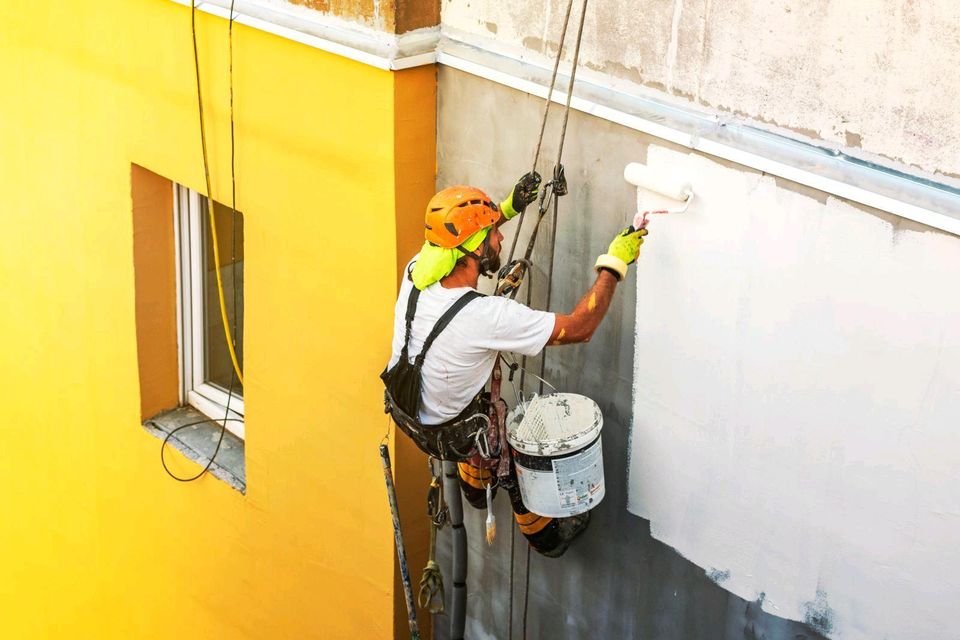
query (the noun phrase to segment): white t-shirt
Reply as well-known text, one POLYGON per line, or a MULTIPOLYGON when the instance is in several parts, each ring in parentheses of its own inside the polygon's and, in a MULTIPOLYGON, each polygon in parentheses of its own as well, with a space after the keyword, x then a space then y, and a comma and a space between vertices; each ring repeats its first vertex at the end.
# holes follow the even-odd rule
MULTIPOLYGON (((497 353, 503 351, 532 356, 538 354, 549 340, 555 325, 555 314, 531 309, 522 304, 503 297, 485 296, 469 301, 435 340, 425 358, 422 370, 422 393, 419 423, 426 425, 440 424, 458 416, 484 387, 491 374, 497 353)), ((469 287, 446 289, 438 282, 420 292, 408 348, 408 355, 411 361, 419 354, 427 337, 440 317, 462 296, 473 289, 469 287)), ((406 306, 413 284, 409 278, 404 276, 395 309, 394 334, 389 369, 397 363, 404 343, 406 306)))

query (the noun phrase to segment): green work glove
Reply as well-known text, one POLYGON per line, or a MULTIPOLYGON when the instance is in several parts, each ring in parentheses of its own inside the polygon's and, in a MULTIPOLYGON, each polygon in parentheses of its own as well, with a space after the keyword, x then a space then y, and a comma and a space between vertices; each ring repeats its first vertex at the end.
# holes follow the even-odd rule
POLYGON ((627 275, 628 265, 633 263, 638 258, 640 247, 643 243, 644 237, 648 232, 647 228, 635 229, 631 227, 627 227, 620 232, 609 245, 608 252, 598 257, 594 268, 598 271, 605 268, 618 275, 618 280, 622 280, 627 275))
POLYGON ((524 212, 525 208, 537 199, 542 178, 538 173, 534 171, 526 174, 520 178, 512 190, 510 194, 500 205, 501 210, 507 220, 508 220, 524 212))

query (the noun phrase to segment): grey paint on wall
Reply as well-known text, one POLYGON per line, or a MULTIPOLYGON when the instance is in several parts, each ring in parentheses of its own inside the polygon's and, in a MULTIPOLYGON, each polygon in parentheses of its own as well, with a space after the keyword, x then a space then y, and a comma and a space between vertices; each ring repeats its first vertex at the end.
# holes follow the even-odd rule
MULTIPOLYGON (((618 290, 606 319, 590 344, 547 349, 547 378, 561 390, 582 393, 596 399, 604 415, 604 458, 607 492, 604 502, 594 511, 590 528, 561 559, 547 559, 531 553, 527 637, 564 639, 747 640, 817 640, 823 637, 809 627, 765 613, 757 602, 747 602, 722 588, 723 572, 700 568, 651 536, 648 522, 627 512, 627 475, 634 364, 635 273, 618 290)), ((570 188, 559 213, 552 311, 569 311, 593 281, 592 261, 632 216, 636 195, 621 177, 625 163, 644 160, 651 139, 620 126, 572 112, 564 156, 570 188)), ((438 185, 471 183, 502 199, 518 176, 530 169, 543 102, 530 96, 447 68, 440 68, 438 185)), ((483 536, 485 514, 467 509, 466 520, 469 544, 467 637, 473 640, 509 638, 512 515, 505 494, 495 499, 499 536, 489 549, 483 536)), ((514 638, 521 638, 527 546, 521 535, 515 531, 513 597, 514 638)), ((534 256, 534 308, 544 308, 547 233, 534 256)), ((542 171, 556 157, 557 119, 547 131, 542 171)), ((441 532, 438 559, 449 575, 450 539, 447 532, 441 532)), ((437 619, 437 638, 446 638, 448 620, 437 619)), ((504 226, 508 249, 517 223, 504 226)), ((648 249, 657 242, 656 231, 650 235, 648 249)), ((509 383, 505 383, 507 401, 513 401, 509 383)), ((537 372, 540 363, 534 359, 529 366, 537 372)))

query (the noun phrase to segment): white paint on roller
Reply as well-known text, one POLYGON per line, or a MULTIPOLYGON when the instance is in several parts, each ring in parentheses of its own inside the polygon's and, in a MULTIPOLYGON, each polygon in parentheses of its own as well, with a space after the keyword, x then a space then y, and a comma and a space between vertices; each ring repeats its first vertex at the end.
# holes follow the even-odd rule
POLYGON ((681 179, 676 173, 665 168, 657 168, 637 163, 630 163, 625 166, 624 173, 624 179, 631 184, 660 194, 675 201, 685 201, 693 191, 689 180, 681 179))
POLYGON ((693 178, 697 201, 685 214, 655 217, 637 269, 637 325, 634 411, 629 484, 629 509, 651 521, 652 534, 712 573, 725 588, 779 616, 808 621, 829 637, 844 640, 937 640, 957 637, 957 604, 960 600, 960 265, 960 238, 911 226, 905 229, 832 197, 821 200, 778 186, 772 177, 726 167, 700 156, 650 147, 648 162, 693 178))
POLYGON ((637 211, 632 224, 637 229, 647 226, 647 213, 681 213, 687 210, 694 197, 692 188, 688 182, 679 182, 675 175, 661 168, 659 170, 639 163, 628 163, 624 170, 624 177, 626 181, 637 187, 637 211))

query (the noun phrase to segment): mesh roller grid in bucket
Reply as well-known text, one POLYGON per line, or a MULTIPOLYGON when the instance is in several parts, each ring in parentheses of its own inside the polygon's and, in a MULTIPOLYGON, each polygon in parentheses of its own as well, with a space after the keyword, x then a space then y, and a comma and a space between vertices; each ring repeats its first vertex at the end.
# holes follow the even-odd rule
POLYGON ((556 393, 543 396, 535 396, 528 402, 517 407, 508 418, 508 438, 514 448, 531 455, 546 456, 579 448, 594 440, 602 426, 602 414, 594 401, 582 395, 567 393, 556 393))

